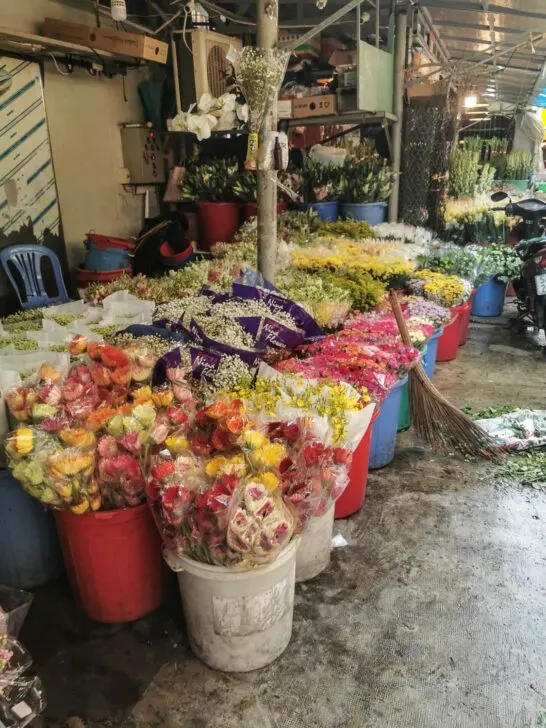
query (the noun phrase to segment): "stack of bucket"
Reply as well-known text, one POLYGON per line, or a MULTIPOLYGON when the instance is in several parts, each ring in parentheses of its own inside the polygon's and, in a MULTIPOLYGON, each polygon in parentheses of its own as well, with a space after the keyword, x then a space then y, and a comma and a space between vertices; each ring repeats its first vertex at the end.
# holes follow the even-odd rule
POLYGON ((133 241, 89 232, 84 243, 86 250, 85 259, 82 267, 76 267, 76 274, 79 285, 83 287, 93 282, 108 282, 116 280, 125 274, 131 274, 130 254, 136 246, 133 241))

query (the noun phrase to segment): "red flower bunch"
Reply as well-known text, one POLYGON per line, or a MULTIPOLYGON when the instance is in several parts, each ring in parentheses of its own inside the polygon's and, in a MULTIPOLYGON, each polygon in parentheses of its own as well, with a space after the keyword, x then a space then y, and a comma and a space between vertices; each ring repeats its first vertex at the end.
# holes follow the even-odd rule
POLYGON ((140 455, 142 447, 139 433, 135 431, 126 433, 122 438, 118 439, 108 434, 103 436, 98 443, 98 471, 99 481, 103 496, 103 502, 107 503, 114 508, 120 508, 140 505, 145 499, 145 481, 141 467, 140 455))
POLYGON ((324 514, 343 492, 348 483, 350 466, 352 461, 352 454, 347 448, 327 446, 313 434, 304 422, 289 424, 276 422, 269 425, 269 435, 275 441, 282 440, 288 445, 289 455, 281 465, 281 487, 284 500, 296 519, 296 531, 300 532, 311 517, 318 517, 324 514))
POLYGON ((190 447, 193 453, 198 456, 208 456, 216 452, 225 452, 234 447, 243 431, 248 426, 248 420, 244 413, 243 403, 239 400, 232 400, 228 402, 219 400, 208 406, 203 407, 196 412, 195 427, 190 434, 190 447))

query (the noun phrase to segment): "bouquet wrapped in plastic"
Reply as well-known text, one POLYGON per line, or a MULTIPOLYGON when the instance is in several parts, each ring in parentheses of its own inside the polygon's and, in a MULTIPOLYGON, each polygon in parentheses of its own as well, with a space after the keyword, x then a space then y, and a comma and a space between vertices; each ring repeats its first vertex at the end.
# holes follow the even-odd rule
POLYGON ((11 637, 0 636, 0 725, 6 728, 23 728, 28 725, 44 710, 46 703, 43 687, 40 680, 35 677, 27 677, 23 674, 30 666, 32 662, 30 655, 20 643, 11 637))
POLYGON ((296 524, 295 528, 298 533, 304 530, 310 518, 323 516, 344 491, 349 481, 349 470, 352 460, 352 450, 347 446, 330 446, 314 433, 309 418, 292 423, 274 422, 269 424, 268 433, 273 441, 286 443, 289 455, 283 464, 282 481, 281 485, 283 497, 294 516, 296 524))
POLYGON ((63 373, 45 361, 39 367, 35 376, 24 385, 11 388, 6 394, 5 400, 11 417, 18 422, 27 423, 38 421, 44 418, 57 415, 61 407, 61 398, 60 383, 63 373))
POLYGON ((6 452, 10 469, 27 493, 45 505, 68 508, 77 515, 100 509, 102 501, 95 473, 95 457, 96 439, 95 434, 83 428, 66 427, 53 432, 46 432, 36 427, 21 427, 9 435, 6 441, 6 452))
POLYGON ((237 81, 247 102, 249 111, 249 135, 247 156, 245 164, 246 169, 258 169, 258 132, 278 95, 279 89, 285 74, 290 52, 282 49, 266 49, 247 46, 238 51, 233 61, 237 81))
POLYGON ((154 460, 148 481, 147 494, 166 549, 178 555, 184 555, 209 564, 247 568, 271 562, 288 543, 294 533, 294 520, 282 497, 281 485, 283 464, 287 459, 287 449, 282 443, 273 441, 249 423, 240 400, 226 402, 220 400, 197 411, 194 424, 187 435, 187 447, 174 454, 167 448, 154 460))

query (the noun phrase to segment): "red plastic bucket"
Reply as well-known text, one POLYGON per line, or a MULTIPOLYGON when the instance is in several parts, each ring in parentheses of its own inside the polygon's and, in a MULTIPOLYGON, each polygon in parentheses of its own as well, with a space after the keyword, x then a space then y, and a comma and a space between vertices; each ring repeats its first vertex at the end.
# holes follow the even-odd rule
POLYGON ((470 300, 459 306, 453 307, 452 311, 455 311, 459 316, 459 336, 458 345, 461 346, 467 342, 471 311, 471 300, 470 300))
POLYGON ((198 202, 198 210, 200 226, 200 240, 201 248, 208 251, 214 243, 221 242, 230 242, 240 225, 240 212, 239 205, 234 202, 198 202))
POLYGON ((355 513, 361 509, 364 503, 367 484, 369 458, 373 425, 379 414, 379 410, 376 408, 369 425, 359 444, 353 454, 353 458, 349 474, 349 482, 344 492, 336 502, 335 507, 335 518, 345 518, 355 513))
POLYGON ((75 270, 77 282, 80 287, 85 287, 90 284, 96 282, 110 282, 118 279, 125 275, 132 276, 132 270, 130 267, 107 271, 97 271, 87 270, 81 267, 76 266, 75 270))
POLYGON ((98 248, 104 250, 114 248, 128 250, 134 250, 136 243, 131 240, 117 238, 105 235, 101 235, 94 233, 87 233, 87 240, 98 248))
MULTIPOLYGON (((258 211, 258 206, 256 202, 245 202, 243 208, 243 217, 244 221, 246 221, 253 217, 257 217, 258 211)), ((277 204, 277 214, 280 214, 286 211, 286 203, 283 201, 279 201, 277 204)))
POLYGON ((86 615, 96 621, 106 623, 129 622, 140 618, 158 608, 166 595, 167 573, 162 556, 159 535, 148 506, 144 505, 112 511, 75 515, 69 511, 55 510, 55 520, 66 567, 74 595, 86 615))
POLYGON ((455 308, 451 308, 452 322, 444 327, 444 331, 438 342, 437 361, 442 362, 450 361, 456 358, 458 352, 460 333, 460 318, 459 314, 455 308))

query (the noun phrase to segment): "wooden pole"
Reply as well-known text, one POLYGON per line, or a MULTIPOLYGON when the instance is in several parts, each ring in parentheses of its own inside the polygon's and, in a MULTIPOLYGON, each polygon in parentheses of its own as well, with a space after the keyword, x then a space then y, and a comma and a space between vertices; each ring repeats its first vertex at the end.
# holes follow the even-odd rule
MULTIPOLYGON (((258 230, 258 270, 269 281, 273 283, 275 279, 277 250, 277 223, 276 219, 277 203, 276 171, 257 171, 258 230)), ((278 0, 258 0, 257 15, 257 45, 262 48, 269 49, 276 47, 278 39, 278 0)), ((265 119, 259 134, 259 146, 262 151, 267 148, 271 137, 271 132, 277 128, 277 107, 275 103, 271 114, 265 119)))
POLYGON ((396 22, 395 49, 393 94, 394 98, 393 108, 397 119, 393 124, 392 135, 393 159, 393 171, 396 175, 389 203, 389 222, 398 222, 400 181, 399 176, 401 168, 402 139, 405 71, 406 57, 407 14, 402 12, 397 15, 396 22))

